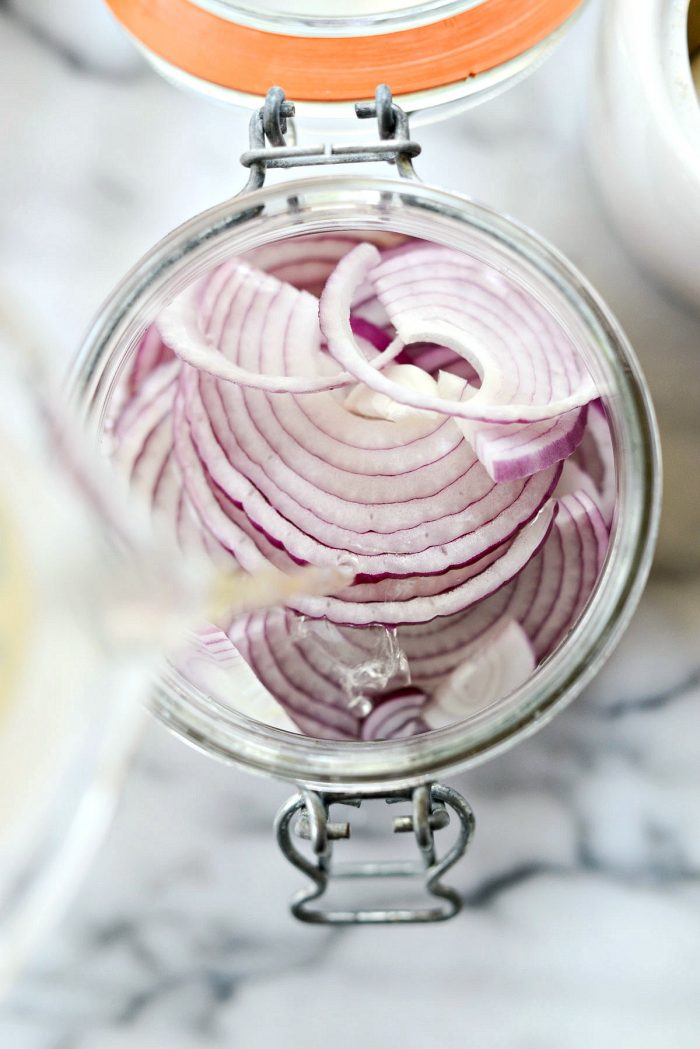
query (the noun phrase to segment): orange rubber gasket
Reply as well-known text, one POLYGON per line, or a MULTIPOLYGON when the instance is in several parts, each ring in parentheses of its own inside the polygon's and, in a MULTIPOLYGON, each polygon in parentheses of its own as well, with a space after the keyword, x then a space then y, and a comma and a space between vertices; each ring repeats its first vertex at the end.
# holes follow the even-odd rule
POLYGON ((530 49, 551 34, 580 6, 583 0, 486 0, 477 7, 435 23, 401 31, 362 37, 303 37, 264 32, 220 18, 186 0, 106 0, 110 8, 126 29, 148 49, 178 69, 205 81, 248 94, 263 95, 271 85, 281 81, 288 96, 301 101, 350 101, 373 96, 377 83, 387 82, 397 96, 453 83, 494 68, 530 49))

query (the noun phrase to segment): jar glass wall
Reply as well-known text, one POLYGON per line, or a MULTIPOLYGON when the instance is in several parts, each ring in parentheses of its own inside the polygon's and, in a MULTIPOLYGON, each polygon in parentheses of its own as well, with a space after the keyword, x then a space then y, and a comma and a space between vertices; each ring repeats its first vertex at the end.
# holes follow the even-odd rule
POLYGON ((143 721, 142 709, 150 665, 142 631, 135 637, 119 629, 125 602, 129 621, 134 624, 139 610, 139 585, 117 547, 88 461, 74 454, 67 421, 60 417, 59 396, 48 394, 38 365, 20 377, 32 356, 32 347, 22 346, 23 357, 0 353, 0 649, 0 995, 39 940, 67 904, 104 834, 143 721))
POLYGON ((161 675, 153 700, 156 713, 179 734, 202 749, 256 771, 329 789, 377 789, 420 782, 450 768, 476 763, 538 727, 581 691, 603 662, 631 616, 648 573, 656 529, 659 498, 659 468, 655 424, 644 381, 629 346, 608 310, 577 272, 557 252, 526 229, 467 199, 429 186, 383 178, 344 176, 291 182, 232 199, 189 221, 156 246, 119 285, 94 323, 76 363, 75 388, 92 431, 98 437, 104 433, 111 402, 144 330, 168 301, 217 263, 260 245, 295 235, 347 230, 393 231, 456 248, 504 273, 542 302, 565 329, 584 359, 605 403, 614 440, 617 481, 617 509, 607 557, 597 586, 574 630, 519 690, 457 724, 409 739, 367 743, 324 741, 284 732, 245 718, 232 705, 199 690, 170 666, 161 675))

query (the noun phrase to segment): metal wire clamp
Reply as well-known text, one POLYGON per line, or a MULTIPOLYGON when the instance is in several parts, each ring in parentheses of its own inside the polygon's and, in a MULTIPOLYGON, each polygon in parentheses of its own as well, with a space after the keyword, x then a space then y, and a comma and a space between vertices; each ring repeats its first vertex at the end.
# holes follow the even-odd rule
POLYGON ((376 118, 379 135, 378 141, 364 143, 324 144, 306 146, 287 143, 288 122, 294 116, 295 106, 286 100, 284 91, 279 87, 270 87, 264 105, 252 115, 249 127, 249 149, 241 155, 240 163, 251 171, 243 193, 263 187, 267 169, 384 161, 395 165, 400 176, 409 179, 416 179, 411 160, 422 152, 420 145, 411 139, 407 114, 393 102, 391 90, 387 85, 378 85, 374 102, 354 104, 358 119, 376 118))
POLYGON ((331 794, 304 790, 290 798, 277 814, 275 827, 278 843, 285 857, 309 878, 312 883, 295 894, 290 904, 292 914, 301 921, 319 924, 351 924, 418 923, 444 921, 454 916, 461 909, 461 898, 455 890, 442 884, 441 878, 464 854, 474 832, 474 817, 470 806, 458 792, 440 784, 431 784, 405 790, 356 794, 331 794), (357 807, 369 799, 390 803, 411 802, 411 814, 395 817, 393 824, 394 833, 414 833, 419 854, 418 862, 377 862, 334 864, 333 859, 333 843, 350 837, 351 827, 348 821, 337 822, 330 819, 330 808, 337 803, 357 807), (389 906, 374 908, 332 909, 312 905, 324 895, 332 879, 369 879, 392 877, 421 878, 432 901, 424 907, 389 906), (441 859, 437 856, 434 834, 450 824, 450 812, 459 820, 457 838, 441 859), (310 842, 314 860, 308 859, 293 842, 292 833, 310 842))

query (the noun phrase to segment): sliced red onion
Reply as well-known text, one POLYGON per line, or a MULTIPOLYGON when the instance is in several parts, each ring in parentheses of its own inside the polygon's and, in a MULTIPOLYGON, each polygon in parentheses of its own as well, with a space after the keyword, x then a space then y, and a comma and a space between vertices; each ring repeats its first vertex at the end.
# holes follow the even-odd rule
POLYGON ((592 479, 578 464, 573 457, 565 462, 558 482, 553 495, 558 498, 584 491, 594 503, 600 508, 600 494, 596 485, 592 479))
MULTIPOLYGON (((219 299, 214 309, 224 314, 218 345, 208 338, 202 324, 208 298, 200 283, 191 286, 160 313, 157 320, 157 327, 164 342, 181 361, 226 382, 272 392, 301 394, 336 389, 350 384, 354 381, 350 373, 319 374, 322 363, 317 315, 318 303, 314 297, 249 266, 241 260, 237 259, 218 268, 215 292, 219 299), (237 362, 241 340, 255 339, 261 346, 267 341, 288 346, 292 355, 298 350, 311 351, 317 368, 310 374, 269 374, 245 368, 237 362), (221 283, 225 284, 225 295, 221 289, 221 283)), ((398 356, 404 344, 396 338, 368 364, 371 369, 380 369, 398 356)))
POLYGON ((307 234, 297 237, 293 237, 281 242, 277 241, 248 251, 245 255, 245 261, 254 267, 271 274, 279 280, 319 297, 327 279, 339 260, 361 241, 370 241, 377 247, 385 250, 394 248, 406 242, 407 238, 400 234, 375 231, 348 231, 338 234, 307 234))
POLYGON ((342 367, 379 393, 416 408, 443 413, 460 420, 465 436, 474 444, 478 438, 480 458, 502 475, 505 468, 497 446, 505 437, 501 427, 494 431, 493 424, 537 423, 535 430, 520 425, 518 436, 508 438, 512 475, 543 468, 569 455, 582 435, 583 420, 575 413, 596 396, 596 389, 580 363, 574 347, 544 309, 535 307, 535 299, 508 287, 508 309, 504 309, 505 286, 487 287, 494 282, 493 273, 455 250, 423 246, 405 248, 384 262, 373 245, 362 244, 344 257, 328 280, 320 301, 320 324, 330 352, 342 367), (407 388, 372 369, 360 352, 349 320, 356 288, 368 279, 372 282, 403 343, 431 342, 451 349, 474 366, 482 378, 478 390, 464 382, 460 396, 450 398, 407 388), (547 427, 541 423, 558 419, 558 425, 547 427), (513 314, 518 320, 518 327, 512 327, 513 314))
POLYGON ((512 586, 506 585, 484 600, 459 613, 446 617, 437 618, 428 623, 402 625, 397 632, 397 639, 408 661, 412 682, 430 694, 449 676, 462 660, 464 651, 482 644, 494 625, 505 619, 512 597, 512 586))
POLYGON ((341 258, 357 244, 357 238, 350 235, 312 235, 287 239, 283 243, 275 242, 253 249, 246 253, 245 260, 248 264, 275 277, 280 281, 318 297, 328 277, 341 258))
POLYGON ((585 492, 562 499, 555 525, 540 552, 514 581, 460 614, 413 626, 403 625, 398 632, 398 641, 408 660, 413 682, 428 692, 433 691, 460 663, 464 651, 471 647, 488 647, 489 631, 506 616, 518 618, 533 639, 539 660, 549 654, 574 625, 591 591, 603 560, 607 544, 607 530, 602 523, 601 514, 585 492))
POLYGON ((597 495, 594 499, 599 506, 609 528, 612 524, 616 499, 616 477, 612 437, 606 413, 601 401, 597 400, 591 405, 586 429, 581 442, 571 461, 590 477, 596 487, 597 495))
POLYGON ((507 696, 526 681, 535 669, 536 660, 533 648, 521 626, 512 619, 505 618, 496 624, 480 642, 462 651, 460 661, 450 675, 436 690, 430 703, 426 704, 422 712, 423 721, 432 729, 443 727, 465 719, 507 696))
MULTIPOLYGON (((350 320, 351 327, 353 332, 358 339, 363 340, 373 346, 377 351, 382 352, 387 349, 392 342, 392 336, 388 333, 386 329, 381 327, 364 317, 357 314, 352 314, 350 320)), ((397 362, 405 351, 402 347, 401 353, 397 357, 397 362)), ((411 363, 410 361, 404 360, 399 363, 411 363)))
MULTIPOLYGON (((347 395, 343 403, 344 409, 365 418, 386 420, 394 423, 416 415, 416 409, 398 402, 359 383, 353 387, 347 395)), ((415 389, 431 395, 437 391, 437 384, 431 376, 421 368, 411 364, 392 364, 384 370, 387 377, 403 386, 415 389)))
MULTIPOLYGON (((126 382, 126 392, 132 397, 136 395, 150 374, 164 364, 173 361, 175 355, 172 349, 164 340, 157 324, 153 323, 147 328, 138 345, 131 364, 126 382)), ((194 285, 190 291, 198 304, 209 293, 212 286, 217 287, 220 282, 221 267, 217 267, 194 285)))
POLYGON ((336 597, 294 599, 289 606, 300 612, 312 616, 323 616, 331 621, 351 625, 420 623, 429 621, 438 616, 447 616, 459 612, 494 593, 506 582, 522 570, 545 539, 551 526, 555 506, 551 504, 540 511, 533 522, 521 532, 503 555, 477 575, 437 596, 409 598, 403 601, 369 602, 353 604, 336 597))
POLYGON ((509 610, 518 618, 533 645, 538 662, 550 654, 576 623, 599 575, 608 545, 608 530, 600 509, 583 490, 558 499, 558 514, 550 538, 514 584, 514 596, 509 610))
POLYGON ((351 710, 352 699, 359 701, 360 697, 352 697, 340 686, 337 673, 337 660, 332 660, 310 639, 294 632, 295 617, 280 608, 239 618, 229 630, 229 637, 266 689, 271 692, 302 731, 320 738, 359 738, 360 716, 351 710))
POLYGON ((423 710, 429 697, 419 689, 412 686, 407 686, 385 694, 361 724, 361 740, 366 741, 406 738, 427 731, 429 727, 422 717, 423 710))
POLYGON ((226 633, 218 627, 211 625, 197 629, 195 636, 195 642, 206 655, 221 666, 227 666, 236 665, 240 657, 235 647, 226 633))
MULTIPOLYGON (((411 469, 409 481, 417 496, 406 499, 406 469, 401 469, 403 456, 392 454, 393 472, 369 477, 324 462, 325 438, 310 427, 304 446, 318 449, 319 455, 305 449, 279 421, 279 411, 299 411, 291 399, 278 408, 277 399, 233 387, 219 388, 189 372, 183 377, 186 423, 196 445, 196 456, 191 456, 191 471, 206 473, 267 537, 277 541, 297 560, 325 564, 335 564, 339 555, 354 554, 358 559, 358 575, 435 573, 477 559, 529 522, 550 494, 557 477, 556 467, 525 480, 497 486, 490 481, 465 442, 448 437, 450 453, 438 470, 431 441, 424 445, 429 457, 411 469), (469 473, 468 489, 461 479, 469 473)), ((341 422, 347 438, 382 425, 347 412, 341 422)), ((215 497, 200 484, 199 508, 205 513, 204 499, 216 514, 215 497)), ((342 407, 332 401, 334 415, 343 416, 342 407)))
POLYGON ((213 628, 205 628, 189 642, 171 656, 171 664, 192 683, 209 697, 225 706, 234 704, 237 712, 267 725, 293 732, 299 732, 298 727, 271 692, 265 688, 248 663, 225 635, 213 628))
POLYGON ((229 632, 230 638, 260 679, 298 725, 305 731, 314 723, 313 735, 331 738, 379 738, 379 725, 383 725, 384 739, 419 730, 418 715, 428 696, 410 687, 405 659, 392 632, 379 627, 359 631, 347 628, 343 631, 328 623, 310 621, 279 609, 238 618, 229 632), (382 717, 374 717, 375 707, 382 707, 382 717))
POLYGON ((113 422, 119 467, 176 535, 184 552, 209 556, 229 570, 287 573, 286 607, 266 608, 225 621, 226 635, 212 629, 200 643, 220 672, 236 652, 259 682, 258 711, 276 706, 302 732, 325 738, 360 739, 400 738, 471 715, 514 689, 557 647, 581 614, 603 564, 614 503, 615 478, 609 425, 569 338, 531 295, 459 252, 413 242, 382 251, 351 236, 298 238, 220 265, 165 311, 140 344, 125 386, 129 398, 113 422), (294 580, 325 566, 341 588, 331 593, 321 585, 294 594, 294 580))
POLYGON ((477 455, 491 477, 498 482, 508 481, 528 476, 556 462, 566 459, 578 446, 583 436, 586 422, 587 405, 549 420, 518 425, 475 425, 461 422, 460 427, 472 443, 477 455))
MULTIPOLYGON (((607 530, 599 511, 584 491, 560 499, 556 523, 543 547, 516 579, 462 613, 415 626, 402 625, 397 632, 397 646, 407 661, 415 691, 421 696, 434 696, 419 720, 418 701, 413 692, 400 693, 413 699, 386 709, 387 723, 379 730, 381 705, 373 708, 371 725, 359 724, 360 738, 388 738, 402 730, 415 733, 463 719, 508 694, 527 679, 538 661, 550 653, 574 625, 596 580, 607 545, 607 530), (388 721, 395 711, 396 721, 388 721)), ((300 655, 307 669, 294 683, 320 704, 348 705, 348 692, 329 691, 330 685, 342 679, 338 664, 353 662, 347 653, 358 649, 367 658, 366 631, 345 627, 332 638, 333 643, 321 655, 308 638, 300 643, 293 665, 300 655)), ((293 691, 280 692, 280 677, 262 679, 297 721, 299 716, 292 705, 299 700, 293 691)), ((267 661, 258 644, 257 654, 249 646, 243 654, 253 659, 258 674, 267 661)), ((288 635, 293 614, 283 613, 288 635)), ((327 717, 315 714, 326 726, 327 717)), ((289 660, 283 661, 289 675, 289 660)))
POLYGON ((522 625, 533 646, 538 662, 550 654, 575 624, 595 584, 607 550, 608 532, 600 510, 584 490, 580 490, 558 499, 554 525, 541 548, 514 580, 486 599, 459 614, 415 627, 403 626, 399 629, 398 640, 408 659, 413 681, 430 692, 457 666, 464 649, 477 643, 483 645, 490 629, 505 616, 515 619, 522 625))
POLYGON ((173 353, 163 340, 157 326, 154 324, 149 326, 139 342, 129 374, 127 382, 127 390, 129 395, 134 396, 148 375, 161 365, 173 359, 173 353))
POLYGON ((462 417, 476 420, 475 409, 487 408, 481 422, 520 422, 550 419, 571 409, 581 407, 598 395, 574 345, 557 322, 530 292, 526 293, 506 277, 457 250, 423 243, 412 245, 392 253, 371 271, 370 280, 403 342, 430 341, 451 347, 474 366, 482 378, 480 393, 462 417))
MULTIPOLYGON (((446 371, 468 382, 471 387, 478 388, 481 380, 477 372, 470 363, 449 348, 430 343, 414 343, 404 347, 397 358, 397 364, 412 364, 421 368, 437 380, 440 371, 446 371)), ((357 328, 354 317, 351 317, 351 324, 353 331, 357 337, 362 336, 362 330, 357 328)), ((390 338, 383 329, 379 329, 387 340, 390 338)), ((377 349, 384 349, 380 344, 377 349)))

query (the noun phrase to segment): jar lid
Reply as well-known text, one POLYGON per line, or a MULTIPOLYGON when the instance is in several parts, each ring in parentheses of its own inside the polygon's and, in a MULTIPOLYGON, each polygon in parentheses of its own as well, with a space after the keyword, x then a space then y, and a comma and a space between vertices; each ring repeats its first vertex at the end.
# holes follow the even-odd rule
MULTIPOLYGON (((182 0, 161 0, 156 5, 142 0, 106 0, 116 17, 153 58, 203 86, 221 88, 246 96, 263 97, 270 84, 282 81, 288 96, 302 102, 339 103, 372 97, 377 82, 388 82, 399 99, 458 84, 457 97, 474 93, 474 80, 530 54, 551 37, 581 5, 582 0, 423 0, 419 3, 388 0, 340 0, 328 14, 328 5, 319 0, 182 0)), ((427 97, 410 106, 417 109, 436 104, 436 99, 427 97)))

